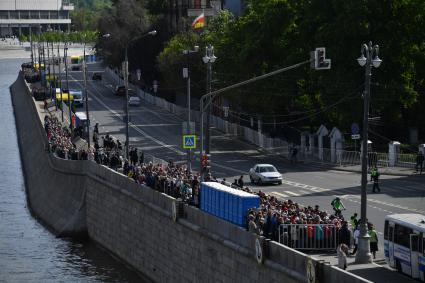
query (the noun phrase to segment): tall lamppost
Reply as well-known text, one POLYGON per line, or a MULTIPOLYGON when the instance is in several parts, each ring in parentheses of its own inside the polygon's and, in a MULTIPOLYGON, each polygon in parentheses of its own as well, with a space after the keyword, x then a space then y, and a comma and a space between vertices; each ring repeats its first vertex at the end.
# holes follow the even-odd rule
MULTIPOLYGON (((128 66, 128 48, 130 44, 137 40, 147 36, 154 36, 158 33, 157 32, 156 30, 153 30, 134 38, 133 38, 125 43, 124 47, 125 49, 123 68, 124 78, 125 94, 126 98, 125 105, 125 116, 126 130, 125 151, 126 157, 128 160, 129 156, 129 119, 128 98, 128 71, 129 73, 128 66)), ((112 35, 108 33, 103 35, 104 38, 108 38, 112 35)))
MULTIPOLYGON (((214 54, 214 48, 210 43, 206 48, 206 52, 204 57, 202 58, 204 63, 207 64, 207 93, 210 93, 212 89, 211 87, 212 77, 212 63, 214 63, 215 62, 217 58, 214 54)), ((211 102, 208 106, 207 112, 206 131, 206 139, 205 150, 206 154, 210 154, 210 122, 211 110, 211 106, 212 100, 211 102)))
MULTIPOLYGON (((188 132, 183 134, 195 134, 191 132, 191 101, 190 87, 191 89, 190 76, 190 70, 189 65, 190 67, 189 59, 189 55, 195 53, 199 52, 199 46, 194 46, 194 50, 183 50, 183 54, 185 54, 187 59, 186 63, 187 67, 183 69, 183 78, 187 78, 187 109, 188 113, 187 120, 187 130, 188 132)), ((191 171, 191 151, 190 147, 187 151, 187 168, 190 173, 191 171)))
POLYGON ((369 239, 367 224, 367 164, 368 164, 367 160, 368 156, 367 152, 368 130, 368 120, 369 112, 370 94, 371 74, 372 66, 377 68, 381 65, 382 61, 378 56, 379 54, 379 45, 372 45, 372 41, 367 44, 363 44, 361 47, 361 55, 357 60, 360 66, 365 66, 365 80, 364 103, 363 127, 362 148, 363 146, 362 155, 362 166, 361 189, 361 209, 360 230, 360 234, 358 240, 358 249, 355 260, 356 263, 368 263, 372 262, 372 257, 370 252, 369 239))
POLYGON ((33 47, 32 32, 32 27, 33 26, 29 25, 29 29, 30 43, 31 59, 32 69, 34 66, 34 56, 33 47))
MULTIPOLYGON (((70 95, 69 85, 68 72, 68 67, 67 63, 68 59, 68 51, 67 40, 65 40, 64 45, 64 57, 65 72, 66 82, 66 86, 68 93, 69 97, 70 95)), ((70 129, 71 133, 73 133, 72 118, 72 102, 69 98, 69 113, 70 129)))

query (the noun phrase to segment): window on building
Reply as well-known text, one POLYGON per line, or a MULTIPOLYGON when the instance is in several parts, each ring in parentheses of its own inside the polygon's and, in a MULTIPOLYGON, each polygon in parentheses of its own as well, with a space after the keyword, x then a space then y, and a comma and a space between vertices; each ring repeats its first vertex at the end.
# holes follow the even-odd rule
POLYGON ((68 19, 68 12, 66 11, 60 11, 59 14, 59 19, 68 19))
POLYGON ((9 11, 10 19, 18 19, 18 12, 16 11, 9 11))
POLYGON ((0 19, 8 19, 9 16, 8 11, 0 11, 0 19))
POLYGON ((58 12, 56 11, 50 11, 50 18, 53 19, 58 19, 58 12))
POLYGON ((49 19, 49 11, 40 11, 40 18, 43 19, 49 19))
POLYGON ((30 19, 39 19, 40 16, 39 11, 28 11, 30 12, 30 16, 29 14, 30 19))
POLYGON ((23 19, 27 19, 31 18, 29 16, 29 11, 23 11, 25 10, 19 12, 20 14, 20 18, 23 19))

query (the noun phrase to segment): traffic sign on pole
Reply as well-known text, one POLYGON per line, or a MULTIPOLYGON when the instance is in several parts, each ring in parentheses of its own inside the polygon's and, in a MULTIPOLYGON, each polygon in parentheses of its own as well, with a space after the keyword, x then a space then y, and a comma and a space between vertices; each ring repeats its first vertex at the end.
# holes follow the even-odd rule
POLYGON ((360 134, 354 134, 352 136, 351 134, 351 138, 354 140, 356 140, 360 139, 360 134))
POLYGON ((352 135, 358 135, 359 133, 359 125, 356 123, 352 123, 351 127, 351 131, 352 135))
POLYGON ((183 135, 183 148, 186 149, 195 149, 196 147, 196 135, 183 135))

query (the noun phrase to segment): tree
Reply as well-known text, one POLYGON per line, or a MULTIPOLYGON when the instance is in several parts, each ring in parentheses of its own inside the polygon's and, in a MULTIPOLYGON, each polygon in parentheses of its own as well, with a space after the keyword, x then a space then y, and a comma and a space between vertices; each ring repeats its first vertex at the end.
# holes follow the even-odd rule
POLYGON ((133 0, 116 0, 112 7, 104 10, 98 24, 98 29, 101 35, 109 34, 109 37, 99 41, 98 46, 100 52, 105 58, 108 64, 119 66, 123 59, 123 49, 130 44, 134 38, 141 35, 149 30, 150 22, 146 9, 141 2, 133 0))

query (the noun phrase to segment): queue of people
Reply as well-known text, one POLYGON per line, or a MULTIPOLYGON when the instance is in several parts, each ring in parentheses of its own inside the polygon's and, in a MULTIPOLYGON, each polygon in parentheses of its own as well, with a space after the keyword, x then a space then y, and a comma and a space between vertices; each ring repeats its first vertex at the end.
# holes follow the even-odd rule
POLYGON ((46 115, 44 119, 44 127, 48 141, 48 146, 47 150, 53 153, 60 158, 72 160, 93 160, 91 152, 83 149, 78 150, 72 142, 71 138, 71 134, 68 128, 64 127, 56 116, 52 116, 46 115))
MULTIPOLYGON (((341 212, 345 208, 340 198, 335 198, 331 203, 334 210, 334 215, 322 210, 318 205, 305 207, 289 199, 285 200, 280 200, 261 191, 254 192, 244 185, 243 176, 241 176, 231 184, 224 179, 220 181, 209 173, 205 176, 206 181, 220 182, 225 185, 251 193, 256 194, 260 197, 260 205, 258 209, 252 208, 247 211, 247 230, 270 239, 281 242, 282 234, 280 230, 281 224, 300 225, 301 229, 290 228, 285 234, 289 243, 300 245, 304 248, 309 248, 301 241, 300 234, 304 228, 307 237, 314 237, 314 241, 322 241, 327 238, 337 243, 338 257, 342 259, 342 268, 346 268, 345 256, 349 255, 349 250, 353 245, 352 256, 357 250, 359 233, 357 215, 353 215, 347 223, 341 212), (329 229, 330 225, 334 230, 329 229)), ((98 124, 96 127, 93 141, 95 142, 93 153, 82 150, 77 152, 71 141, 71 135, 67 128, 62 126, 58 119, 53 116, 45 116, 44 126, 49 142, 50 149, 60 158, 79 160, 92 160, 122 173, 132 179, 137 183, 145 185, 196 206, 199 205, 200 180, 198 174, 193 174, 183 165, 176 165, 171 161, 165 166, 161 164, 145 163, 143 152, 139 152, 136 148, 132 148, 129 153, 129 160, 124 159, 121 154, 122 146, 119 140, 115 140, 107 134, 101 138, 103 143, 99 144, 98 124)), ((378 237, 373 225, 369 223, 370 247, 375 259, 378 248, 378 237)), ((326 248, 325 244, 320 244, 319 247, 326 248)))

